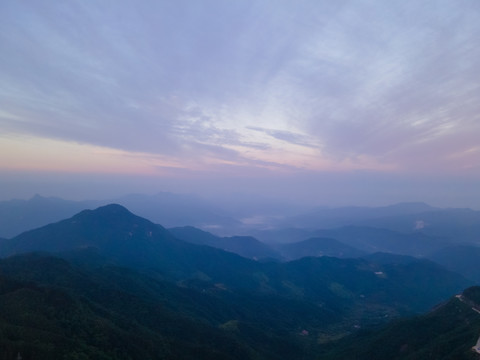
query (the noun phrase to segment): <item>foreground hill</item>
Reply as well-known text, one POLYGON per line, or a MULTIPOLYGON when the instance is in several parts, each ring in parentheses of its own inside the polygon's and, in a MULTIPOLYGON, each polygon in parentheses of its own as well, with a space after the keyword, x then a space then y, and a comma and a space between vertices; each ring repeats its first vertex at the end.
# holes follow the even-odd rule
POLYGON ((462 295, 453 298, 445 304, 428 314, 408 320, 400 320, 393 323, 380 330, 374 331, 362 331, 339 342, 331 345, 332 350, 320 357, 325 360, 354 358, 359 360, 408 359, 451 359, 459 360, 480 359, 480 354, 471 349, 476 345, 480 335, 480 287, 473 287, 464 291, 462 295))
POLYGON ((107 266, 95 269, 80 268, 60 259, 49 256, 32 254, 13 257, 0 261, 0 355, 2 359, 15 359, 19 352, 24 360, 72 359, 282 359, 286 355, 293 358, 315 346, 300 335, 301 326, 312 327, 321 319, 326 322, 330 321, 328 315, 320 308, 288 299, 263 299, 255 296, 231 295, 220 296, 214 291, 201 291, 154 279, 129 269, 107 266))
MULTIPOLYGON (((332 333, 331 325, 336 328, 347 319, 341 311, 346 299, 354 294, 348 292, 356 287, 366 293, 367 299, 370 295, 367 284, 349 284, 349 273, 355 273, 356 262, 343 263, 339 259, 323 258, 329 262, 320 269, 315 265, 315 257, 287 264, 291 269, 276 269, 289 275, 284 277, 277 274, 278 279, 298 288, 306 285, 308 277, 316 277, 315 281, 303 289, 313 298, 324 299, 325 278, 337 276, 331 271, 347 266, 347 270, 330 285, 343 301, 335 312, 315 302, 279 295, 274 296, 257 292, 226 291, 221 287, 198 282, 187 287, 185 283, 177 285, 130 269, 113 266, 81 267, 50 255, 28 254, 0 260, 0 354, 2 359, 14 359, 19 352, 24 360, 71 359, 255 359, 314 358, 332 348, 317 341, 339 336, 332 333)), ((394 298, 403 293, 402 289, 394 290, 391 283, 384 291, 394 298)), ((393 269, 385 268, 397 282, 398 276, 393 269)), ((415 288, 408 291, 415 297, 415 288)))

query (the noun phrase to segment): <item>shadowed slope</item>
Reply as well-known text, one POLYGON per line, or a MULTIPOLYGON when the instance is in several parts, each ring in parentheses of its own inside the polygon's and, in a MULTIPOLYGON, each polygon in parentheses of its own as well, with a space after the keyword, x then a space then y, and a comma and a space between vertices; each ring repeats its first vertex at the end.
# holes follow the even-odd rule
POLYGON ((473 351, 472 347, 476 344, 480 334, 480 315, 478 311, 480 298, 480 288, 473 287, 464 291, 463 296, 457 296, 428 314, 411 319, 397 321, 377 331, 364 331, 346 338, 335 344, 331 345, 332 349, 330 353, 321 355, 321 359, 330 360, 351 358, 352 353, 355 359, 362 360, 404 359, 411 360, 417 359, 462 360, 469 360, 478 359, 479 355, 473 351))

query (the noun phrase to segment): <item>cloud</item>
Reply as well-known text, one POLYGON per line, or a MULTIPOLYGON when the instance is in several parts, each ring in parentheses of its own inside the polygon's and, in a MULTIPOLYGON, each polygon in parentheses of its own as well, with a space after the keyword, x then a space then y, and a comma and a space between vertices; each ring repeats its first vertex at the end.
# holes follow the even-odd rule
POLYGON ((480 34, 480 8, 475 0, 454 0, 385 2, 374 0, 360 2, 338 1, 253 1, 229 2, 211 0, 199 3, 188 1, 167 2, 122 0, 114 4, 73 1, 66 3, 3 2, 0 6, 0 100, 0 131, 11 136, 19 134, 112 148, 124 151, 170 157, 174 162, 255 164, 271 166, 332 169, 345 166, 385 169, 452 171, 465 168, 478 169, 478 161, 467 152, 477 144, 480 133, 480 86, 478 81, 480 50, 476 44, 480 34))
POLYGON ((289 131, 278 130, 272 129, 267 129, 259 127, 252 126, 248 126, 247 129, 248 129, 264 133, 276 139, 289 143, 306 147, 317 148, 320 146, 317 144, 315 144, 315 140, 305 135, 289 131))

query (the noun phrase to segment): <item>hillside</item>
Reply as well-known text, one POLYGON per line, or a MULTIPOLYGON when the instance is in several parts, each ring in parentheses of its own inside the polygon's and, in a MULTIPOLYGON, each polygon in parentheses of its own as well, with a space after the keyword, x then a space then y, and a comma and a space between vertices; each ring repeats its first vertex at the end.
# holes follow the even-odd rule
MULTIPOLYGON (((286 270, 290 275, 284 277, 277 274, 278 281, 287 281, 292 285, 305 286, 305 276, 322 273, 321 277, 304 289, 311 293, 304 296, 318 301, 300 300, 278 294, 274 296, 256 292, 226 291, 221 287, 202 282, 175 284, 129 269, 114 266, 88 267, 74 266, 64 260, 47 255, 27 254, 0 260, 0 318, 2 358, 8 359, 20 352, 25 360, 66 358, 125 359, 142 359, 146 358, 165 359, 177 358, 188 359, 277 359, 305 357, 311 359, 324 350, 325 344, 318 344, 317 339, 335 338, 358 325, 366 326, 370 323, 347 317, 343 307, 349 304, 348 298, 355 287, 365 293, 366 298, 375 294, 375 284, 348 284, 349 274, 355 272, 356 262, 350 262, 342 276, 336 277, 335 272, 346 265, 339 259, 330 258, 320 267, 312 257, 288 265, 296 271, 286 270), (331 287, 341 298, 325 295, 324 281, 328 278, 337 280, 331 287), (335 308, 328 304, 329 299, 337 304, 335 308), (320 299, 324 300, 324 306, 317 306, 320 299)), ((393 298, 399 294, 391 286, 384 291, 393 298)), ((379 319, 371 317, 363 318, 378 324, 379 319)), ((394 315, 383 306, 383 314, 394 315)), ((394 278, 394 271, 386 269, 394 278)), ((417 293, 412 287, 410 293, 417 293)))
POLYGON ((344 359, 352 357, 359 360, 401 359, 434 359, 445 360, 449 359, 462 360, 479 359, 480 355, 472 350, 480 335, 480 313, 475 309, 479 309, 480 287, 473 287, 464 291, 462 295, 451 298, 448 302, 429 313, 415 318, 397 321, 377 331, 363 331, 343 339, 339 342, 331 345, 331 350, 321 355, 320 359, 344 359))
POLYGON ((252 272, 258 266, 255 262, 231 253, 209 247, 190 244, 177 239, 164 228, 149 221, 133 214, 120 205, 112 204, 92 210, 84 210, 71 218, 30 231, 0 243, 0 255, 6 256, 34 251, 40 251, 54 253, 60 253, 92 249, 106 261, 111 264, 147 270, 152 270, 167 278, 174 279, 194 278, 203 279, 215 279, 216 282, 242 284, 244 281, 251 282, 249 278, 243 275, 243 271, 252 272))
POLYGON ((284 354, 295 355, 307 349, 304 340, 296 334, 297 327, 290 329, 290 321, 309 324, 309 319, 303 314, 307 311, 328 320, 320 311, 312 307, 300 308, 300 304, 290 301, 270 301, 271 306, 257 313, 256 301, 248 302, 246 298, 221 299, 214 294, 176 286, 167 282, 156 280, 128 269, 113 267, 104 267, 94 270, 87 270, 75 267, 60 259, 43 255, 25 255, 0 261, 0 346, 2 359, 14 359, 19 352, 25 360, 52 359, 224 359, 282 359, 284 354), (275 314, 285 309, 289 311, 283 319, 277 319, 275 314))

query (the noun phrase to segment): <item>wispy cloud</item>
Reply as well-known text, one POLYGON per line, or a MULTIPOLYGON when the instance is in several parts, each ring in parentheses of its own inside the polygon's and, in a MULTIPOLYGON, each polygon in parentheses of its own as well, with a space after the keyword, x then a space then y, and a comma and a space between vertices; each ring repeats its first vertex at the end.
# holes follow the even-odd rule
POLYGON ((316 148, 320 145, 315 143, 315 139, 302 134, 297 133, 283 130, 267 129, 259 127, 252 126, 248 126, 247 129, 261 132, 266 134, 276 139, 289 143, 306 147, 316 148))

